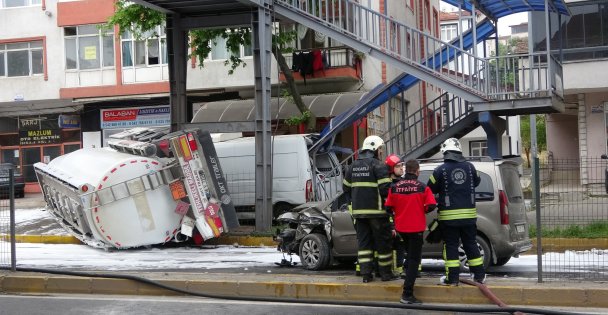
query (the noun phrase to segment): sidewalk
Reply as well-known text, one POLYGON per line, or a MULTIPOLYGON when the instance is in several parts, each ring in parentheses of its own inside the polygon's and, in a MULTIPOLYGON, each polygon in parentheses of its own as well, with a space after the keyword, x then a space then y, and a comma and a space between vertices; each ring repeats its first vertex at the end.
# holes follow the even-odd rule
MULTIPOLYGON (((376 281, 366 284, 361 283, 360 277, 350 276, 334 276, 317 273, 313 274, 237 273, 147 272, 135 271, 128 274, 155 280, 167 285, 203 293, 228 295, 238 297, 266 297, 354 301, 398 302, 402 288, 402 280, 387 282, 376 281)), ((537 283, 535 279, 526 279, 494 278, 487 284, 491 291, 508 305, 582 307, 608 308, 608 289, 604 283, 570 281, 537 283)), ((58 293, 156 295, 160 296, 181 294, 149 285, 127 280, 103 278, 65 276, 48 274, 21 272, 14 273, 2 270, 0 274, 0 292, 13 293, 58 293)), ((444 287, 436 285, 437 279, 424 277, 416 281, 416 296, 426 303, 437 303, 493 305, 477 288, 464 284, 458 287, 444 287)), ((239 244, 249 246, 275 246, 270 237, 226 236, 216 240, 217 244, 239 244)), ((23 242, 63 243, 78 242, 74 237, 65 235, 19 235, 16 240, 23 242)), ((16 209, 36 208, 41 208, 45 205, 40 195, 29 195, 24 198, 16 200, 16 209)), ((120 274, 111 272, 103 271, 103 273, 120 274)))
MULTIPOLYGON (((239 297, 265 297, 351 301, 398 302, 402 289, 402 280, 387 282, 376 281, 365 284, 361 283, 359 277, 352 276, 296 275, 287 275, 236 273, 238 274, 167 272, 132 272, 128 274, 157 281, 163 284, 201 293, 239 297)), ((583 282, 555 283, 557 282, 538 283, 534 281, 500 279, 494 283, 489 283, 487 287, 507 305, 521 305, 532 306, 608 308, 608 290, 604 284, 583 282)), ((37 273, 0 271, 0 291, 7 293, 42 293, 112 294, 164 296, 182 294, 129 280, 101 278, 63 276, 37 273)), ((475 287, 463 284, 458 287, 448 287, 438 286, 435 279, 422 278, 417 281, 415 291, 417 297, 426 303, 436 303, 494 305, 475 287)), ((119 273, 103 272, 113 274, 119 273)))

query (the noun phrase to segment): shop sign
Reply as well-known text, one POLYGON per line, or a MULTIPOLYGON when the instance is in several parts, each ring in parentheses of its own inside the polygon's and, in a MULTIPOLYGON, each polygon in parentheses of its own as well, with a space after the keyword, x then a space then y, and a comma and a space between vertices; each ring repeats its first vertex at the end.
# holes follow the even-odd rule
POLYGON ((80 116, 78 115, 59 115, 58 122, 59 127, 62 128, 80 128, 80 116))
POLYGON ((60 129, 58 121, 57 115, 49 115, 47 116, 43 116, 21 117, 19 119, 19 131, 33 130, 54 129, 60 129))
POLYGON ((42 129, 40 130, 20 130, 19 133, 20 141, 20 145, 37 145, 52 144, 61 143, 61 129, 42 129))
POLYGON ((160 106, 136 107, 130 108, 108 109, 101 109, 101 129, 120 128, 146 127, 148 126, 166 126, 171 124, 171 109, 169 105, 164 105, 160 106))

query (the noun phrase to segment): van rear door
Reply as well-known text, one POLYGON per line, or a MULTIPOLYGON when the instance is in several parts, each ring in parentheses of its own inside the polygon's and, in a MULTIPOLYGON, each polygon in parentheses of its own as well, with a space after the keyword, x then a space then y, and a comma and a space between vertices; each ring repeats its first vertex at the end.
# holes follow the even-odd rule
POLYGON ((507 198, 508 204, 510 235, 511 241, 518 241, 528 239, 528 224, 525 211, 524 199, 522 189, 521 190, 520 177, 517 168, 518 164, 507 160, 499 164, 500 174, 502 181, 502 189, 505 193, 507 198))

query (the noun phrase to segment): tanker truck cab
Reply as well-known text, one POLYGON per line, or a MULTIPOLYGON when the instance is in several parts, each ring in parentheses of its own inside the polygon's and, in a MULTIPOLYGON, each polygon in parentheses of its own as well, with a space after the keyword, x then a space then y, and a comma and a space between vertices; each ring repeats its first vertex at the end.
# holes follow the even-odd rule
MULTIPOLYGON (((272 193, 273 217, 290 210, 294 207, 313 199, 313 170, 313 161, 308 152, 308 147, 313 143, 306 134, 273 136, 271 140, 272 160, 272 193)), ((228 187, 235 206, 239 212, 239 218, 248 219, 253 217, 255 208, 255 137, 242 137, 238 134, 213 134, 214 144, 222 169, 227 180, 228 187)), ((333 153, 316 156, 317 193, 323 191, 323 195, 334 194, 329 187, 341 187, 341 173, 335 170, 330 177, 323 176, 324 172, 318 169, 334 168, 338 163, 337 159, 333 153)))

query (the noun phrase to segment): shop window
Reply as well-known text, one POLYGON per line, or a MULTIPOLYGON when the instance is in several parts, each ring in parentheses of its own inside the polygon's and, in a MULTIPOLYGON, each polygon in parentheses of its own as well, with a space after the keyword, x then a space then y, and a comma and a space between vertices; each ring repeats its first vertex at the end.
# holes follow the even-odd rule
POLYGON ((10 77, 29 76, 43 74, 43 48, 42 41, 33 41, 31 42, 24 42, 0 44, 0 77, 6 76, 10 77))
POLYGON ((18 148, 7 148, 9 149, 4 149, 0 150, 0 162, 3 163, 9 163, 15 165, 20 171, 20 163, 19 159, 20 153, 18 148))
POLYGON ((110 31, 106 32, 101 30, 97 25, 81 25, 83 26, 68 27, 64 27, 66 63, 66 69, 71 70, 88 70, 114 66, 114 56, 113 33, 110 31))
POLYGON ((75 151, 79 149, 80 149, 80 144, 65 144, 64 147, 64 154, 67 154, 75 151))
POLYGON ((37 180, 34 169, 33 165, 36 163, 41 162, 41 147, 28 147, 26 148, 22 148, 21 152, 23 156, 22 159, 22 173, 24 176, 26 182, 36 182, 37 180))

